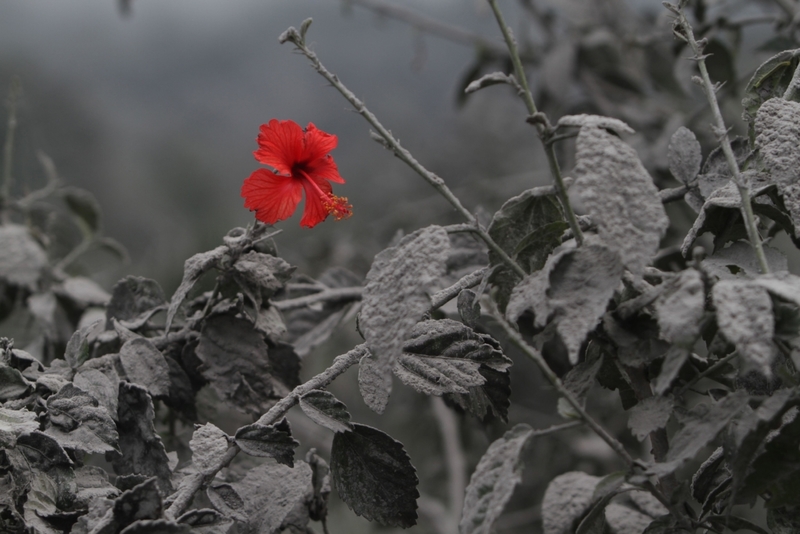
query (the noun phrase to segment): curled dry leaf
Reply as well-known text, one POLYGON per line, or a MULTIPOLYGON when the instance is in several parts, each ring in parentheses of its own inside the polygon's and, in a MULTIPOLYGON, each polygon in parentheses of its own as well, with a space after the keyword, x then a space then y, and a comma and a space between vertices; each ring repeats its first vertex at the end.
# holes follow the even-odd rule
POLYGON ((683 271, 670 283, 671 287, 660 295, 656 301, 655 306, 661 337, 671 343, 690 347, 698 336, 704 311, 705 301, 704 285, 700 273, 692 268, 683 271))

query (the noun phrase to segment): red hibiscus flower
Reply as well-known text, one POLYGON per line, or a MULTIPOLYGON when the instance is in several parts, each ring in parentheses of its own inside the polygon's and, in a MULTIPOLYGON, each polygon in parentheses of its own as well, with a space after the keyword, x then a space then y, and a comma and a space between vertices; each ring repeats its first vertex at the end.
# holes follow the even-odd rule
POLYGON ((290 120, 283 121, 273 120, 261 126, 257 141, 260 148, 254 152, 256 160, 275 169, 274 173, 264 168, 254 171, 243 183, 241 194, 245 199, 245 207, 256 212, 256 218, 264 223, 272 224, 290 217, 296 209, 305 190, 305 204, 303 216, 300 222, 301 226, 311 228, 332 215, 338 220, 350 217, 352 207, 345 198, 333 195, 331 182, 345 183, 333 159, 328 153, 337 146, 337 137, 318 129, 310 122, 304 131, 297 123, 290 120))

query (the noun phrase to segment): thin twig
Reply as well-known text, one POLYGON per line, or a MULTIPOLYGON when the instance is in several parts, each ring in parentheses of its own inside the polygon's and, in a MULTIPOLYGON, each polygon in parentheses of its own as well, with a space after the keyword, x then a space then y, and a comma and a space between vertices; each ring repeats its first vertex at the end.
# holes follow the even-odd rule
POLYGON ((683 199, 689 190, 687 186, 683 185, 675 188, 666 189, 659 191, 660 201, 665 204, 683 199))
POLYGON ((710 78, 703 53, 703 46, 695 38, 692 28, 681 7, 666 3, 664 5, 677 17, 675 23, 676 29, 675 33, 687 42, 695 55, 692 59, 696 61, 699 69, 701 83, 709 103, 715 123, 711 128, 718 137, 734 183, 738 189, 741 199, 741 209, 747 232, 748 238, 755 251, 762 274, 770 273, 753 212, 749 188, 742 176, 728 137, 728 130, 725 124, 716 96, 716 87, 710 78))
POLYGON ((737 352, 734 352, 725 357, 703 371, 694 376, 690 381, 674 394, 675 398, 680 398, 691 388, 702 379, 719 369, 732 360, 737 356, 737 352))
POLYGON ((504 57, 508 53, 501 44, 488 40, 475 33, 460 27, 444 23, 435 19, 424 16, 409 9, 380 0, 344 0, 350 4, 356 4, 380 15, 389 17, 401 21, 422 32, 437 36, 456 43, 472 46, 476 46, 480 49, 490 52, 493 56, 504 57))
MULTIPOLYGON (((332 365, 324 371, 300 385, 277 403, 256 422, 262 425, 272 425, 279 421, 293 406, 299 402, 300 397, 312 390, 326 387, 337 377, 342 374, 353 365, 357 364, 367 351, 365 344, 360 344, 345 354, 336 357, 332 365)), ((181 515, 190 504, 196 493, 213 480, 217 472, 229 464, 232 459, 237 455, 240 449, 237 445, 233 444, 222 458, 211 468, 202 473, 195 473, 186 477, 175 494, 168 498, 171 503, 164 513, 166 518, 173 519, 181 515)))
POLYGON ((3 154, 4 154, 2 181, 0 184, 0 211, 5 220, 7 214, 4 209, 10 198, 13 179, 12 168, 14 144, 15 132, 17 124, 16 112, 17 108, 17 98, 20 92, 20 83, 19 78, 13 76, 9 90, 8 103, 9 113, 7 123, 6 135, 3 154))
POLYGON ((491 249, 522 278, 527 274, 518 263, 511 258, 493 239, 482 226, 473 214, 462 205, 460 201, 445 183, 443 179, 426 168, 412 156, 366 106, 360 99, 341 82, 337 76, 326 69, 322 64, 316 54, 307 47, 303 38, 295 28, 291 27, 280 36, 280 43, 291 41, 301 53, 307 57, 316 71, 335 87, 355 109, 359 114, 363 116, 385 142, 385 146, 391 150, 396 156, 410 167, 440 193, 469 223, 475 227, 475 232, 487 245, 491 249))
MULTIPOLYGON (((567 191, 556 156, 553 143, 548 142, 552 132, 540 121, 536 121, 535 125, 543 144, 549 167, 557 192, 560 201, 571 229, 579 246, 583 244, 584 238, 568 196, 567 191)), ((522 63, 516 42, 495 0, 488 0, 506 42, 514 67, 516 78, 523 90, 521 95, 528 111, 531 116, 539 114, 527 81, 527 77, 522 63)))
POLYGON ((271 301, 272 305, 279 310, 285 311, 323 302, 334 301, 352 301, 361 300, 363 291, 363 287, 327 288, 317 293, 291 299, 271 301))
POLYGON ((431 310, 437 309, 456 297, 463 289, 467 289, 475 286, 479 284, 488 271, 489 267, 484 267, 466 275, 452 285, 437 292, 431 296, 431 310))

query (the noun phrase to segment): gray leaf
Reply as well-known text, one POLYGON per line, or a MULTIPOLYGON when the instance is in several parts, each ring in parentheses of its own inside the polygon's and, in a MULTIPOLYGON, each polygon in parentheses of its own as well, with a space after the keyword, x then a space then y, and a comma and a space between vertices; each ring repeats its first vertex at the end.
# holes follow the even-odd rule
POLYGON ((605 517, 612 534, 642 534, 650 524, 654 518, 628 507, 615 503, 610 503, 605 510, 605 517))
POLYGON ((472 81, 464 90, 465 94, 469 94, 477 91, 483 88, 493 85, 505 83, 514 86, 519 86, 513 76, 500 72, 494 72, 483 76, 477 80, 472 81))
POLYGON ((244 507, 243 511, 247 518, 245 532, 253 534, 274 534, 286 528, 291 532, 306 528, 309 518, 307 503, 313 498, 312 471, 306 462, 299 461, 297 466, 290 468, 284 465, 268 462, 250 470, 242 480, 232 485, 243 500, 244 507))
POLYGON ((496 417, 507 423, 510 402, 509 398, 511 393, 510 382, 510 374, 508 370, 499 371, 483 363, 479 368, 479 372, 485 381, 482 385, 469 387, 467 394, 451 393, 445 393, 443 397, 446 403, 457 407, 472 414, 485 423, 489 419, 496 417))
POLYGON ((13 410, 0 407, 0 445, 9 448, 13 448, 19 435, 38 430, 39 424, 36 420, 36 414, 25 409, 13 410))
POLYGON ((649 174, 637 156, 636 151, 617 137, 598 127, 582 127, 577 139, 577 163, 574 171, 576 178, 575 186, 581 201, 598 227, 599 236, 606 245, 619 252, 622 261, 632 273, 637 274, 650 263, 669 224, 657 190, 649 174))
POLYGON ((667 456, 666 462, 653 465, 649 468, 649 473, 663 476, 672 473, 686 462, 694 458, 707 444, 711 442, 736 414, 747 404, 748 396, 745 391, 739 390, 727 396, 715 405, 699 404, 690 411, 683 425, 672 438, 667 456))
POLYGON ((35 291, 43 268, 47 265, 47 255, 41 247, 31 236, 27 228, 23 226, 14 224, 0 225, 0 280, 5 280, 11 284, 24 287, 31 291, 35 291))
POLYGON ((294 466, 294 451, 300 444, 292 438, 290 427, 287 420, 283 419, 279 424, 267 426, 256 423, 239 428, 234 436, 237 444, 243 451, 252 456, 273 458, 279 463, 292 467, 294 466))
POLYGON ((527 308, 534 312, 536 327, 544 327, 552 316, 557 325, 557 330, 568 350, 571 363, 577 364, 579 350, 587 334, 593 330, 606 309, 608 303, 621 279, 624 268, 617 253, 602 245, 596 244, 587 244, 582 247, 562 252, 551 257, 541 271, 528 276, 515 287, 507 308, 506 315, 514 323, 527 308))
POLYGON ((727 340, 733 343, 748 366, 755 368, 768 378, 772 376, 771 365, 776 349, 772 340, 774 334, 775 322, 772 310, 772 302, 766 289, 748 281, 738 280, 721 280, 715 284, 712 290, 712 298, 717 311, 717 322, 720 330, 727 340))
POLYGON ((672 281, 667 283, 671 285, 666 291, 662 292, 654 304, 660 330, 661 337, 672 344, 677 344, 690 348, 698 336, 704 314, 705 300, 704 286, 700 273, 693 269, 685 269, 672 281))
POLYGON ((511 497, 516 486, 521 480, 522 463, 521 459, 522 453, 533 432, 529 425, 519 424, 504 434, 504 436, 491 444, 479 462, 467 487, 459 530, 460 534, 488 534, 493 531, 493 525, 500 515, 511 497))
POLYGON ((768 275, 762 275, 753 280, 752 284, 765 288, 768 292, 781 299, 791 302, 800 307, 800 277, 787 273, 773 273, 768 275))
POLYGON ((764 102, 774 97, 782 97, 791 82, 792 78, 797 66, 800 49, 784 50, 766 60, 758 67, 745 88, 742 106, 744 110, 743 119, 751 123, 756 119, 759 108, 764 102))
POLYGON ((318 424, 327 428, 335 432, 342 432, 351 430, 350 415, 345 404, 338 400, 332 393, 321 390, 312 390, 301 397, 299 401, 300 407, 307 416, 318 424))
POLYGON ((119 475, 141 475, 157 477, 158 487, 167 494, 172 491, 170 479, 171 475, 168 458, 160 436, 156 433, 153 422, 155 414, 152 400, 144 387, 126 382, 120 382, 119 389, 118 430, 119 430, 121 455, 114 455, 111 459, 115 472, 119 475))
POLYGON ((81 229, 87 236, 91 236, 98 232, 100 228, 100 207, 98 202, 92 193, 86 190, 72 186, 68 186, 61 189, 60 191, 67 206, 75 217, 81 229))
POLYGON ((74 332, 68 341, 64 357, 68 364, 74 369, 79 367, 91 357, 91 353, 92 345, 97 338, 104 330, 104 322, 100 320, 83 327, 74 332))
POLYGON ((121 531, 120 534, 189 534, 192 530, 189 525, 183 525, 164 519, 145 519, 135 521, 121 531))
POLYGON ((143 313, 147 312, 156 307, 163 306, 166 302, 163 291, 157 281, 137 276, 127 276, 121 280, 113 287, 111 299, 108 304, 106 314, 109 326, 113 318, 119 321, 128 321, 136 318, 143 313))
POLYGON ((665 428, 673 408, 673 403, 672 399, 665 397, 658 397, 652 396, 641 401, 629 411, 628 426, 639 441, 643 441, 649 434, 661 428, 665 428))
POLYGON ((271 298, 290 279, 295 268, 282 259, 268 254, 252 251, 239 257, 232 269, 234 278, 242 289, 254 302, 256 308, 260 307, 262 301, 271 298))
POLYGON ((87 393, 71 384, 67 384, 55 395, 50 396, 47 401, 48 414, 50 423, 45 433, 53 437, 64 447, 90 453, 98 453, 118 451, 117 447, 119 438, 116 426, 106 409, 100 406, 97 400, 87 393))
POLYGON ((20 397, 29 391, 31 384, 28 380, 24 378, 18 370, 0 362, 0 402, 20 397))
POLYGON ((624 122, 618 119, 604 116, 584 114, 572 115, 562 116, 557 123, 558 126, 565 126, 587 128, 599 128, 613 131, 618 134, 631 134, 635 131, 624 122))
POLYGON ((113 382, 102 372, 96 369, 87 368, 89 369, 83 369, 76 374, 73 382, 76 387, 81 389, 86 392, 99 402, 99 404, 107 410, 112 419, 116 419, 118 410, 118 381, 113 382))
POLYGON ((415 470, 401 443, 381 431, 365 425, 353 424, 353 431, 334 434, 331 452, 331 471, 334 484, 340 497, 356 514, 386 526, 407 528, 416 524, 417 515, 418 481, 415 470))
POLYGON ((142 337, 137 337, 124 343, 119 352, 121 364, 129 381, 145 387, 153 397, 168 397, 170 385, 169 374, 169 367, 164 357, 152 342, 142 337))
POLYGON ((669 144, 667 157, 670 171, 676 179, 688 186, 694 185, 697 180, 697 176, 700 170, 701 162, 702 158, 701 147, 694 133, 686 127, 681 126, 672 136, 669 144))
POLYGON ((542 502, 542 514, 544 534, 570 534, 574 532, 578 521, 592 505, 595 488, 601 479, 582 472, 573 471, 560 475, 552 480, 548 486, 542 502))
POLYGON ((215 267, 220 259, 227 253, 228 247, 224 246, 220 246, 210 251, 196 254, 189 258, 184 263, 184 272, 182 281, 172 296, 167 313, 165 331, 169 331, 173 320, 181 304, 200 276, 213 267, 215 267))
MULTIPOLYGON (((710 256, 703 260, 702 264, 708 273, 716 276, 720 279, 732 279, 743 276, 754 277, 760 275, 760 267, 753 248, 748 242, 738 241, 725 248, 716 251, 710 256)), ((775 273, 788 271, 788 261, 785 255, 777 249, 764 245, 763 249, 771 272, 775 273)))
POLYGON ((198 472, 204 474, 210 474, 218 471, 222 459, 225 455, 229 447, 228 437, 223 431, 210 422, 195 429, 189 444, 192 454, 192 459, 193 465, 198 472))
POLYGON ((54 289, 58 294, 68 298, 83 308, 91 306, 104 306, 109 302, 111 295, 95 282, 89 278, 78 276, 69 278, 54 289))
POLYGON ((58 488, 55 481, 43 472, 39 471, 32 477, 25 504, 23 505, 24 515, 27 524, 35 534, 56 534, 59 532, 41 518, 55 514, 57 510, 56 502, 58 498, 58 488))
POLYGON ((783 100, 782 98, 772 98, 761 105, 755 118, 755 129, 756 135, 755 144, 773 180, 777 185, 783 197, 784 204, 793 219, 795 235, 800 233, 800 184, 798 170, 800 166, 800 152, 796 149, 800 142, 800 103, 783 100))
POLYGON ((232 486, 228 484, 218 484, 209 487, 206 492, 209 500, 216 509, 226 516, 241 522, 246 522, 248 521, 244 508, 245 507, 244 500, 232 486))
POLYGON ((445 230, 437 226, 429 226, 405 237, 396 246, 388 248, 377 255, 366 278, 359 325, 371 354, 371 375, 375 383, 387 389, 378 396, 373 388, 365 400, 370 408, 379 413, 384 411, 391 389, 391 373, 395 361, 402 352, 403 343, 408 333, 430 306, 428 291, 436 280, 444 274, 450 241, 445 230))
POLYGON ((46 471, 55 466, 71 466, 73 464, 64 448, 52 437, 35 429, 34 431, 17 436, 16 450, 21 452, 30 468, 40 469, 46 471))
POLYGON ((469 289, 463 289, 459 294, 457 300, 457 308, 462 321, 469 327, 474 328, 481 316, 481 310, 479 298, 473 290, 469 289))
POLYGON ((668 350, 664 358, 659 375, 654 384, 654 392, 658 395, 662 395, 669 388, 685 362, 688 358, 690 353, 689 349, 676 346, 672 346, 668 350))
POLYGON ((404 383, 425 394, 440 395, 447 393, 467 394, 470 387, 479 386, 485 383, 485 378, 478 372, 482 363, 503 372, 511 365, 511 361, 499 351, 499 344, 488 335, 479 334, 463 324, 449 319, 423 321, 415 325, 404 345, 404 351, 395 364, 394 372, 404 383))
POLYGON ((76 490, 75 493, 75 504, 80 507, 89 508, 92 501, 99 499, 104 499, 116 497, 120 492, 117 488, 110 484, 107 473, 101 468, 94 466, 83 466, 74 470, 76 490))
POLYGON ((273 384, 271 380, 270 363, 267 354, 268 348, 264 340, 249 321, 229 315, 217 315, 206 320, 202 330, 200 340, 194 352, 203 363, 200 371, 211 384, 218 396, 240 410, 253 415, 259 415, 267 411, 271 406, 270 399, 275 397, 273 384))
POLYGON ((392 374, 386 374, 380 362, 368 351, 361 359, 359 363, 358 383, 360 392, 363 399, 367 406, 378 413, 382 413, 388 401, 392 386, 392 374))

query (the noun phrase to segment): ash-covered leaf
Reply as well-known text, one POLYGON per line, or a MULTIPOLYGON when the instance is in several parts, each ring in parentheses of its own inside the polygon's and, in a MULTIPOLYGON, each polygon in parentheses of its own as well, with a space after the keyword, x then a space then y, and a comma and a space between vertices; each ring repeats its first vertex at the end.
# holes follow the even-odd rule
POLYGON ((58 532, 50 523, 45 521, 43 518, 57 513, 57 507, 56 502, 58 498, 58 489, 56 481, 50 478, 46 473, 40 471, 35 473, 31 480, 23 510, 24 517, 28 527, 37 534, 55 534, 58 532))
POLYGON ((108 324, 112 325, 111 320, 128 321, 136 318, 141 314, 159 306, 164 306, 166 302, 163 291, 156 281, 138 276, 127 276, 121 280, 113 287, 111 299, 106 309, 108 324))
POLYGON ((792 534, 800 530, 800 516, 798 516, 796 507, 792 506, 782 507, 772 508, 767 511, 766 521, 773 534, 792 534))
POLYGON ((512 363, 500 350, 499 344, 489 336, 477 333, 462 323, 448 319, 423 321, 415 325, 404 345, 402 354, 395 363, 394 372, 404 383, 425 394, 440 395, 447 393, 468 393, 468 388, 484 384, 485 380, 479 371, 482 364, 504 372, 512 363))
POLYGON ((216 267, 218 263, 228 251, 228 247, 224 246, 219 246, 213 250, 193 255, 184 262, 184 272, 182 280, 172 297, 168 308, 166 321, 165 330, 168 331, 181 304, 189 292, 200 277, 211 268, 216 267))
POLYGON ((47 264, 47 255, 40 245, 32 238, 27 228, 23 226, 14 224, 7 224, 0 227, 0 280, 4 280, 10 284, 23 287, 31 291, 35 291, 44 268, 47 264))
POLYGON ((162 501, 158 484, 155 478, 151 478, 124 492, 114 501, 111 524, 105 527, 109 530, 101 530, 98 532, 116 532, 138 520, 160 518, 162 514, 162 501))
POLYGON ((528 276, 514 289, 505 314, 514 323, 524 311, 529 309, 534 312, 536 327, 544 327, 551 318, 557 323, 557 331, 568 350, 571 363, 577 363, 579 350, 587 334, 592 331, 605 311, 609 301, 621 279, 624 268, 616 252, 600 244, 587 244, 577 249, 567 250, 551 257, 541 271, 528 276))
POLYGON ((772 303, 767 289, 743 280, 721 280, 715 284, 712 290, 712 299, 716 308, 717 322, 720 330, 727 340, 733 343, 748 367, 754 368, 766 377, 772 377, 771 364, 774 358, 776 349, 772 340, 775 329, 775 321, 772 310, 772 303))
POLYGON ((321 390, 313 390, 300 397, 299 404, 304 413, 311 419, 318 424, 325 427, 334 432, 343 432, 351 430, 350 415, 345 404, 340 401, 330 392, 321 390))
POLYGON ((192 530, 189 525, 183 525, 164 519, 142 519, 132 523, 121 531, 120 534, 189 534, 192 530))
POLYGON ((169 395, 170 384, 169 375, 169 367, 164 357, 151 341, 142 337, 137 337, 124 343, 119 352, 121 364, 129 381, 145 387, 153 397, 165 397, 169 395))
POLYGON ((728 422, 742 410, 748 401, 748 395, 740 390, 728 395, 716 404, 700 404, 691 409, 685 419, 682 426, 671 439, 669 451, 665 462, 651 466, 650 472, 662 476, 672 473, 686 462, 692 459, 708 444, 714 439, 721 430, 727 426, 728 422))
POLYGON ((595 489, 601 479, 582 472, 573 471, 562 474, 553 479, 548 486, 542 502, 542 515, 544 534, 572 534, 575 530, 581 517, 588 511, 592 504, 595 489))
POLYGON ((688 358, 690 353, 689 349, 677 346, 673 346, 669 348, 664 357, 660 372, 654 383, 654 391, 657 395, 661 395, 668 390, 674 380, 678 375, 681 368, 688 358))
POLYGON ((243 532, 249 534, 271 534, 281 532, 284 528, 289 532, 304 532, 309 519, 307 503, 313 498, 312 473, 309 465, 300 460, 293 469, 278 463, 267 462, 249 470, 243 480, 232 485, 244 503, 241 511, 246 518, 246 523, 243 532))
POLYGON ((2 402, 20 397, 26 394, 31 388, 32 384, 16 369, 2 363, 0 363, 0 402, 2 402))
POLYGON ((246 453, 252 456, 273 458, 279 463, 292 467, 294 466, 294 450, 299 446, 299 442, 293 439, 288 421, 284 418, 279 424, 266 426, 256 423, 238 429, 234 438, 237 445, 246 453))
POLYGON ((383 367, 368 350, 359 362, 358 383, 359 387, 359 391, 366 405, 373 409, 379 408, 381 413, 385 407, 388 401, 392 386, 392 375, 384 373, 383 367))
MULTIPOLYGON (((743 277, 757 277, 760 273, 760 267, 754 249, 748 242, 738 241, 725 248, 719 249, 702 261, 703 268, 710 274, 720 279, 731 279, 743 277)), ((785 255, 777 249, 767 246, 762 246, 764 251, 770 271, 775 273, 788 271, 788 261, 785 255)))
POLYGON ((473 81, 464 89, 464 93, 469 94, 477 91, 486 87, 498 84, 507 84, 513 87, 519 87, 513 75, 508 75, 501 72, 492 72, 494 73, 487 74, 478 79, 473 81))
POLYGON ((576 150, 577 163, 574 172, 576 177, 575 188, 581 201, 598 228, 599 236, 607 246, 618 252, 625 266, 634 274, 638 274, 647 266, 658 251, 660 240, 669 225, 660 197, 651 177, 637 156, 636 151, 617 137, 598 127, 582 127, 577 139, 576 150))
POLYGON ((694 185, 697 180, 697 176, 700 170, 702 158, 701 147, 694 133, 686 127, 680 126, 672 136, 669 144, 667 158, 670 171, 676 179, 688 186, 694 185))
MULTIPOLYGON (((561 206, 551 188, 540 187, 528 190, 510 199, 495 213, 487 230, 489 234, 502 249, 517 260, 523 268, 529 272, 535 272, 542 268, 553 249, 560 245, 565 223, 561 206)), ((496 289, 495 298, 501 310, 504 310, 513 288, 520 280, 520 276, 508 266, 496 252, 489 251, 489 261, 492 272, 489 280, 496 289)))
POLYGON ((444 274, 449 246, 449 239, 445 230, 438 226, 429 226, 405 237, 395 246, 380 252, 375 258, 366 279, 359 325, 371 354, 369 358, 372 364, 370 376, 386 390, 378 396, 373 387, 365 399, 369 407, 378 413, 382 413, 386 406, 391 388, 391 373, 395 362, 402 352, 403 343, 409 332, 431 305, 428 291, 436 280, 444 274))
POLYGON ((672 282, 665 282, 671 285, 660 295, 654 304, 658 321, 661 337, 671 343, 690 348, 698 336, 702 322, 705 304, 704 285, 700 273, 693 269, 685 269, 672 282))
POLYGON ((652 396, 641 401, 629 411, 628 426, 634 435, 639 441, 643 441, 649 434, 661 428, 665 428, 673 409, 673 400, 670 398, 652 396))
POLYGON ((63 447, 89 453, 100 453, 116 451, 119 437, 117 431, 116 425, 105 407, 101 406, 96 399, 84 391, 68 383, 56 394, 49 397, 47 401, 49 424, 45 433, 56 439, 63 447))
POLYGON ((205 493, 214 507, 225 516, 241 522, 246 522, 247 520, 244 501, 235 489, 229 484, 217 484, 209 487, 205 493))
POLYGON ((764 288, 771 294, 779 298, 790 302, 800 307, 800 277, 787 273, 772 273, 767 275, 761 275, 753 280, 752 284, 764 288))
POLYGON ((93 501, 99 499, 114 498, 121 492, 109 482, 107 473, 101 468, 94 466, 83 466, 74 470, 76 491, 75 492, 75 502, 77 506, 88 508, 93 501))
POLYGON ((85 308, 91 306, 105 306, 109 301, 111 296, 108 292, 95 282, 88 278, 80 276, 67 278, 61 285, 54 288, 55 293, 61 297, 66 298, 74 302, 78 307, 85 308))
POLYGON ((14 410, 4 408, 0 406, 0 444, 4 447, 10 448, 14 447, 18 436, 25 433, 34 431, 39 429, 39 424, 36 420, 36 414, 26 409, 14 410))
POLYGON ((800 49, 794 50, 785 50, 769 58, 758 67, 745 88, 742 104, 744 110, 742 118, 752 124, 756 119, 759 109, 763 103, 775 97, 782 97, 788 87, 800 59, 800 49))
POLYGON ((200 369, 202 374, 211 384, 218 396, 243 412, 258 415, 267 411, 271 405, 269 399, 274 398, 274 389, 271 378, 268 348, 264 340, 249 321, 229 315, 220 315, 209 318, 204 324, 195 353, 203 364, 200 369))
POLYGON ((499 371, 483 363, 479 368, 479 372, 484 380, 483 385, 467 387, 467 394, 453 393, 446 393, 442 396, 446 403, 462 411, 469 412, 482 422, 486 422, 490 418, 495 417, 507 423, 511 392, 509 370, 499 371))
POLYGON ((74 332, 68 341, 64 357, 66 361, 73 369, 77 369, 91 357, 92 345, 104 330, 104 324, 102 320, 98 320, 91 324, 83 327, 74 332))
POLYGON ((471 477, 466 493, 459 529, 460 534, 490 534, 493 530, 493 525, 502 513, 516 486, 521 481, 522 461, 522 453, 532 434, 532 430, 528 425, 519 424, 492 443, 482 457, 471 477))
POLYGON ((616 503, 610 503, 605 510, 605 517, 611 534, 642 534, 655 518, 623 505, 616 503))
POLYGON ((16 449, 21 452, 30 468, 38 469, 46 471, 55 466, 71 466, 73 463, 64 449, 54 438, 44 433, 35 430, 28 433, 17 436, 16 449))
POLYGON ((231 271, 234 278, 246 295, 253 299, 257 309, 261 306, 262 301, 271 298, 290 279, 295 268, 282 259, 271 255, 254 251, 250 251, 238 258, 231 271))
POLYGON ((618 119, 604 116, 587 114, 582 114, 578 115, 572 115, 562 116, 557 123, 557 127, 565 126, 587 128, 598 128, 612 131, 618 134, 631 134, 635 131, 624 122, 618 119))
POLYGON ((353 424, 353 431, 335 434, 331 451, 331 471, 334 485, 340 497, 357 514, 382 525, 407 528, 416 524, 417 516, 418 480, 414 469, 401 443, 381 431, 365 425, 353 424))
POLYGON ((121 381, 119 387, 118 429, 120 454, 110 455, 115 471, 118 475, 142 475, 150 477, 157 477, 159 489, 168 493, 173 489, 170 480, 171 472, 166 451, 160 437, 156 432, 153 423, 155 414, 152 400, 144 387, 121 381))
POLYGON ((731 472, 726 463, 723 447, 718 447, 712 454, 700 467, 697 472, 693 475, 691 483, 691 494, 702 506, 704 512, 710 510, 713 505, 715 500, 720 496, 721 491, 730 486, 731 480, 731 472))
POLYGON ((795 234, 800 233, 800 182, 798 172, 800 165, 800 152, 796 149, 800 141, 800 103, 787 101, 782 98, 773 98, 763 103, 758 110, 755 121, 755 144, 773 182, 776 183, 783 198, 783 202, 793 221, 795 234))
POLYGON ((226 433, 211 423, 207 423, 196 428, 189 443, 189 446, 192 452, 192 462, 194 467, 199 473, 206 474, 214 473, 219 470, 219 466, 229 447, 229 442, 226 433))
POLYGON ((595 379, 603 363, 603 357, 601 356, 591 361, 585 361, 578 364, 571 369, 563 378, 563 384, 573 395, 578 401, 583 402, 595 382, 595 379))
POLYGON ((328 508, 328 498, 331 491, 330 468, 323 458, 316 454, 316 450, 312 447, 307 454, 305 460, 312 470, 312 482, 314 493, 311 501, 308 505, 310 519, 317 521, 324 521, 327 516, 328 508))
POLYGON ((208 508, 202 509, 193 509, 177 518, 177 523, 189 525, 195 529, 210 526, 224 524, 226 521, 225 517, 218 511, 208 508))
POLYGON ((457 307, 459 315, 464 323, 471 328, 474 328, 479 320, 481 315, 481 308, 478 295, 473 290, 469 289, 463 289, 459 294, 457 298, 457 307))

